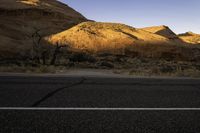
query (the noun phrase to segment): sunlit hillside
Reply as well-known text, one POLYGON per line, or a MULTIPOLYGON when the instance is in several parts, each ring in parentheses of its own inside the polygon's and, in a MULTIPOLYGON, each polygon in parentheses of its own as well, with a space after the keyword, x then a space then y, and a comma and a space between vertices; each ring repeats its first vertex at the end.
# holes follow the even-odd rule
POLYGON ((122 24, 112 23, 90 22, 85 22, 75 26, 68 30, 63 31, 63 32, 46 37, 46 40, 53 44, 59 43, 60 44, 67 44, 74 48, 81 49, 85 49, 95 51, 109 50, 113 50, 122 48, 126 48, 128 46, 132 46, 142 44, 140 45, 149 44, 174 44, 169 39, 159 35, 142 30, 138 29, 122 24))
POLYGON ((163 25, 161 26, 155 26, 143 28, 142 29, 149 32, 160 35, 169 39, 172 41, 173 41, 178 44, 181 45, 186 44, 186 42, 185 42, 181 39, 178 37, 178 35, 173 32, 168 26, 163 25))
POLYGON ((180 34, 179 37, 186 42, 193 44, 200 44, 200 34, 198 34, 191 32, 187 32, 183 34, 180 34))
POLYGON ((155 26, 143 28, 142 29, 149 32, 157 34, 163 36, 167 38, 175 38, 178 36, 167 26, 161 25, 163 26, 155 26))
POLYGON ((200 39, 200 35, 192 33, 177 35, 167 26, 156 26, 144 28, 136 28, 124 24, 104 22, 97 22, 89 20, 79 13, 70 7, 56 0, 0 0, 0 54, 0 71, 6 71, 13 70, 13 65, 20 69, 20 70, 25 71, 31 66, 31 72, 33 66, 37 71, 49 71, 45 68, 52 68, 48 66, 61 66, 65 68, 71 67, 76 68, 99 68, 132 69, 130 73, 153 73, 157 75, 161 73, 170 74, 178 72, 182 73, 183 71, 188 75, 188 70, 192 70, 190 75, 200 72, 200 64, 198 63, 200 60, 200 47, 199 43, 200 39), (7 67, 11 64, 11 68, 7 67), (37 69, 39 65, 39 70, 37 69))
POLYGON ((33 40, 32 36, 36 31, 42 36, 50 35, 67 29, 79 23, 87 20, 85 17, 68 6, 62 3, 55 0, 0 0, 0 41, 1 39, 0 48, 0 57, 9 58, 16 57, 20 55, 25 55, 30 52, 28 51, 32 45, 33 40))
POLYGON ((111 23, 87 22, 85 22, 80 24, 62 32, 57 34, 44 38, 51 44, 67 45, 73 49, 89 51, 96 53, 107 53, 123 55, 129 55, 133 56, 137 55, 139 57, 162 58, 178 58, 187 59, 196 57, 196 55, 193 55, 192 48, 190 48, 190 45, 178 40, 179 38, 169 28, 163 27, 156 29, 151 30, 143 29, 137 29, 123 24, 111 23), (161 35, 155 31, 159 31, 164 28, 161 35), (174 38, 172 40, 172 34, 174 38))

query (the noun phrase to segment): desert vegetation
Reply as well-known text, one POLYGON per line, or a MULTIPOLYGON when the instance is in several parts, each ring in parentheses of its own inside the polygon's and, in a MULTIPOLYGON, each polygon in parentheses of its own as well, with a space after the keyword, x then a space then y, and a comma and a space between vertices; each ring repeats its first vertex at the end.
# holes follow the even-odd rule
POLYGON ((20 72, 51 73, 64 72, 72 68, 110 69, 117 73, 121 73, 125 72, 131 75, 137 75, 150 76, 154 75, 167 76, 185 76, 200 77, 200 52, 199 45, 192 45, 185 43, 181 45, 171 41, 172 38, 168 39, 162 36, 154 35, 156 33, 151 33, 143 31, 141 36, 140 30, 121 24, 103 23, 99 23, 89 22, 89 26, 85 23, 78 25, 78 29, 76 26, 58 35, 48 37, 44 34, 43 29, 34 28, 33 33, 28 37, 31 41, 30 46, 27 51, 21 51, 17 58, 13 58, 1 60, 0 72, 13 72, 11 71, 20 72), (153 41, 145 41, 141 38, 146 36, 150 37, 149 40, 155 39, 162 39, 156 43, 153 41), (99 41, 96 41, 96 36, 106 40, 99 48, 99 41), (119 41, 115 39, 126 37, 124 44, 123 39, 119 41), (73 43, 67 40, 68 38, 74 39, 73 43), (109 40, 113 34, 114 39, 109 40), (131 39, 128 44, 126 39, 131 39), (102 34, 106 29, 106 34, 102 35, 102 34), (67 37, 68 31, 70 37, 67 37), (84 38, 87 34, 88 38, 84 38), (76 33, 71 34, 72 31, 76 33), (98 27, 95 27, 96 23, 98 27), (82 44, 78 44, 82 42, 82 44))
POLYGON ((118 23, 107 23, 90 21, 82 15, 68 6, 61 3, 55 0, 0 0, 0 27, 0 72, 30 72, 45 73, 50 72, 54 73, 64 71, 71 68, 82 68, 105 69, 110 69, 117 73, 126 72, 132 75, 157 75, 180 76, 190 76, 199 77, 200 65, 200 44, 199 46, 200 35, 190 32, 183 34, 177 35, 168 26, 156 26, 144 28, 137 28, 118 23))
POLYGON ((87 51, 77 50, 72 49, 66 45, 67 46, 62 46, 56 45, 48 48, 45 54, 45 56, 41 56, 38 62, 38 58, 27 60, 19 60, 16 62, 5 62, 3 65, 1 62, 0 72, 25 72, 32 73, 30 72, 37 73, 54 73, 65 72, 69 69, 73 69, 75 68, 80 69, 84 68, 99 69, 107 69, 112 70, 117 73, 123 73, 125 72, 131 75, 154 76, 176 76, 195 77, 199 77, 200 73, 200 67, 199 58, 188 58, 188 55, 194 53, 193 48, 188 54, 188 47, 184 53, 184 49, 181 46, 180 51, 168 52, 170 53, 160 51, 158 47, 152 48, 153 52, 144 52, 149 49, 149 45, 146 49, 145 47, 146 45, 134 48, 134 51, 127 51, 123 54, 116 54, 105 52, 101 52, 95 53, 87 51))
POLYGON ((186 42, 193 44, 200 44, 200 35, 192 32, 187 32, 183 34, 179 34, 179 37, 186 42))

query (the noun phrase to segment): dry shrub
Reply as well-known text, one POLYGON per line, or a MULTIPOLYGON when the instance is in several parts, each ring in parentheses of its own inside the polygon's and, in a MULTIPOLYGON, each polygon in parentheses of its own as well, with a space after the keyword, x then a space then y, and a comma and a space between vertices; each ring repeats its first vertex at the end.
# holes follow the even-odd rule
POLYGON ((92 63, 96 61, 95 57, 87 53, 81 52, 77 53, 72 53, 69 58, 70 61, 73 62, 92 62, 92 63))

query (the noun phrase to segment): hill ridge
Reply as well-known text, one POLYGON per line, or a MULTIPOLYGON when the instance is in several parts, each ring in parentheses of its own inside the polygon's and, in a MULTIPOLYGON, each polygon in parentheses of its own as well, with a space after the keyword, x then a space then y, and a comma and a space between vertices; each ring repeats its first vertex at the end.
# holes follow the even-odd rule
POLYGON ((26 2, 37 2, 39 1, 25 0, 0 0, 0 38, 1 42, 0 47, 1 47, 0 52, 0 57, 7 57, 11 58, 19 55, 19 53, 26 53, 26 51, 30 50, 33 44, 33 40, 32 35, 39 29, 41 36, 45 36, 60 32, 66 29, 73 27, 73 26, 85 21, 89 21, 85 17, 67 5, 60 2, 56 0, 40 0, 42 3, 37 3, 38 5, 31 3, 32 5, 26 2), (15 48, 15 50, 12 49, 15 48))
POLYGON ((92 22, 83 22, 69 29, 53 35, 49 36, 45 38, 49 42, 53 44, 59 43, 62 44, 69 44, 73 47, 78 48, 95 49, 104 49, 109 48, 107 49, 112 49, 122 48, 128 45, 141 44, 146 44, 144 43, 151 44, 172 43, 173 45, 173 42, 171 42, 166 38, 165 37, 132 27, 124 24, 116 23, 93 22, 92 22))

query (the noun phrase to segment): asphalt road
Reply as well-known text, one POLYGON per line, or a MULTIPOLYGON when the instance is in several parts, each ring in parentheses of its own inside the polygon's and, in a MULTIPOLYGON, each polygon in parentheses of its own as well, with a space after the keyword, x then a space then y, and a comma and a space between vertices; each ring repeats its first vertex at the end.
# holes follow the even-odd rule
POLYGON ((158 79, 142 78, 125 78, 81 77, 57 77, 49 76, 45 77, 39 76, 0 76, 0 133, 67 133, 102 133, 107 132, 112 133, 125 133, 129 132, 134 133, 200 133, 200 80, 196 79, 166 79, 162 78, 158 79))

